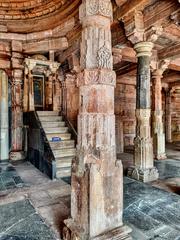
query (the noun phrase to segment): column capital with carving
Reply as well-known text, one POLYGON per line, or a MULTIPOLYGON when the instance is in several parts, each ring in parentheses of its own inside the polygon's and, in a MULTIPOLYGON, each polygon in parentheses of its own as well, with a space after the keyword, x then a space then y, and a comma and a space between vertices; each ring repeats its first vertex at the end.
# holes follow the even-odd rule
POLYGON ((163 76, 164 71, 167 70, 170 63, 170 60, 168 59, 164 60, 161 60, 156 62, 156 64, 151 66, 152 73, 152 77, 157 78, 155 77, 159 77, 162 78, 163 76))
POLYGON ((149 58, 152 54, 152 50, 154 45, 152 42, 147 42, 144 41, 140 42, 134 45, 134 48, 137 54, 137 57, 145 56, 149 56, 149 58))
MULTIPOLYGON (((89 22, 88 17, 91 21, 93 18, 91 17, 99 15, 100 16, 108 18, 112 20, 113 18, 113 14, 112 5, 110 0, 83 0, 81 5, 80 8, 79 15, 81 23, 82 22, 89 22)), ((95 20, 98 21, 98 19, 95 20)))

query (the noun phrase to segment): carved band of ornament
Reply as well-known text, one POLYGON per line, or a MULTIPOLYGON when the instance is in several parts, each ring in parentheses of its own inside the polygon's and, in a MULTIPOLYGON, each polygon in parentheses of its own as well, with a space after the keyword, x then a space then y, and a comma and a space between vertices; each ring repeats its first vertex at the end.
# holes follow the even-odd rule
POLYGON ((149 146, 151 148, 152 148, 151 144, 152 146, 152 138, 150 136, 144 137, 142 138, 141 136, 137 136, 134 140, 134 144, 135 144, 137 148, 138 145, 143 147, 140 149, 147 149, 144 147, 149 146))
POLYGON ((143 120, 144 118, 145 121, 148 120, 148 122, 151 114, 151 109, 136 109, 136 117, 139 119, 143 120))
POLYGON ((82 19, 86 16, 88 16, 99 15, 111 18, 112 20, 113 16, 112 5, 110 0, 85 0, 85 2, 81 5, 80 12, 80 19, 84 20, 82 19))
POLYGON ((87 85, 97 84, 101 84, 115 86, 116 84, 116 75, 114 71, 110 70, 106 70, 102 69, 102 70, 97 69, 93 70, 87 70, 85 69, 82 73, 78 74, 77 83, 78 86, 87 85))

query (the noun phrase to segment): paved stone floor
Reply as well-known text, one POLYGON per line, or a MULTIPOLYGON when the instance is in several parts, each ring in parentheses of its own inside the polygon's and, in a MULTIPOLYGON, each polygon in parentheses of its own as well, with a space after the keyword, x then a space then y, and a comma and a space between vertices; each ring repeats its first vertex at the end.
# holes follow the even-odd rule
POLYGON ((40 216, 41 215, 37 214, 34 208, 29 201, 30 200, 22 200, 24 201, 20 201, 0 206, 0 240, 54 240, 56 239, 53 233, 50 229, 44 222, 40 216))
POLYGON ((133 230, 132 235, 134 240, 150 240, 154 239, 159 240, 180 240, 180 196, 176 194, 170 193, 160 189, 153 187, 149 184, 145 184, 132 180, 128 178, 125 178, 124 183, 124 220, 133 230))
MULTIPOLYGON (((68 218, 70 211, 70 190, 69 179, 51 181, 48 177, 44 175, 28 162, 15 164, 15 168, 10 168, 6 173, 1 171, 0 174, 6 174, 9 182, 13 179, 14 183, 13 188, 5 187, 0 190, 0 240, 59 240, 64 218, 68 218), (19 177, 21 187, 15 182, 14 177, 19 177), (7 175, 9 171, 11 174, 7 175)), ((124 222, 129 225, 133 230, 132 235, 134 240, 180 240, 180 196, 174 193, 173 185, 179 186, 180 180, 180 176, 177 176, 178 166, 174 167, 175 160, 177 165, 179 160, 179 148, 175 149, 170 148, 168 151, 168 159, 157 164, 163 164, 159 167, 164 170, 163 174, 161 179, 150 184, 143 184, 125 177, 124 182, 124 222), (172 164, 169 161, 173 155, 172 164), (174 175, 172 168, 174 169, 174 175)), ((125 161, 130 159, 128 155, 132 157, 132 153, 130 152, 121 160, 125 161)), ((6 178, 1 177, 2 185, 6 183, 6 178)))
POLYGON ((12 165, 8 165, 5 169, 0 168, 0 191, 4 191, 15 188, 19 188, 24 186, 24 184, 20 176, 19 177, 15 169, 12 165))

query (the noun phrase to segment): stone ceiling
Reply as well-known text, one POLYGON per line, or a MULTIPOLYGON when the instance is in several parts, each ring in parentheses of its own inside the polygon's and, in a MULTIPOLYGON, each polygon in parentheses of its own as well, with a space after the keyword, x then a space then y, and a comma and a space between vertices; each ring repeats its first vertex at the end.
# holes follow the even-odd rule
POLYGON ((5 0, 0 2, 0 25, 4 26, 4 29, 9 32, 23 33, 27 33, 41 31, 53 28, 65 21, 69 18, 73 16, 77 13, 78 7, 81 1, 79 0, 5 0))

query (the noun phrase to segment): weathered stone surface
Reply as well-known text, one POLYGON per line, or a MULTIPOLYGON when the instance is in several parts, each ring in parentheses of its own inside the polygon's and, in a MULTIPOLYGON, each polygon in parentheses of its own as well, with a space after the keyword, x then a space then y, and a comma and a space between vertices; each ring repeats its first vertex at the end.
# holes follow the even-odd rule
POLYGON ((78 154, 73 163, 71 184, 72 188, 71 197, 71 219, 65 221, 66 227, 64 230, 64 240, 75 239, 83 240, 98 239, 109 239, 114 237, 120 239, 132 239, 127 236, 131 229, 125 230, 122 226, 122 166, 121 161, 116 161, 115 139, 114 93, 115 75, 112 69, 112 52, 111 41, 110 22, 112 15, 112 8, 110 0, 102 1, 103 0, 96 1, 84 0, 80 9, 80 18, 83 27, 81 49, 81 67, 82 71, 79 76, 78 84, 79 88, 79 104, 78 127, 78 144, 77 148, 78 154), (106 77, 106 73, 111 77, 106 77), (97 39, 97 34, 100 35, 97 39))
POLYGON ((17 240, 26 240, 24 239, 30 240, 34 239, 45 240, 51 240, 55 239, 55 237, 51 231, 44 222, 41 218, 36 212, 34 208, 27 199, 26 201, 21 201, 5 205, 0 206, 0 224, 1 222, 0 231, 0 239, 3 240, 11 240, 9 239, 17 240), (6 219, 6 221, 3 220, 6 219))

